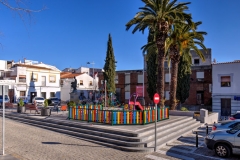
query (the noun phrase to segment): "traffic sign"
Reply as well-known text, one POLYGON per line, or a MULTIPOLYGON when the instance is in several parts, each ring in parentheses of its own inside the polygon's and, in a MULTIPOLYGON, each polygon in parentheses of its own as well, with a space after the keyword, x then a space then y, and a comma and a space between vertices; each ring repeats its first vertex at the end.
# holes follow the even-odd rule
POLYGON ((155 93, 154 96, 153 100, 155 104, 158 104, 160 99, 160 97, 158 93, 155 93))

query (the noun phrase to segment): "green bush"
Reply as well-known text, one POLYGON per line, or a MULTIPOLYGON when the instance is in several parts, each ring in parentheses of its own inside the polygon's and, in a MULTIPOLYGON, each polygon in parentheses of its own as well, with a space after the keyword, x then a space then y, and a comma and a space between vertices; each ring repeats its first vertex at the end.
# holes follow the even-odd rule
POLYGON ((24 106, 24 103, 22 99, 20 99, 19 104, 19 106, 22 106, 20 107, 24 106))
POLYGON ((45 99, 44 102, 44 107, 46 108, 48 105, 48 99, 45 99))
POLYGON ((190 111, 185 107, 181 107, 181 109, 179 110, 184 111, 190 111))
POLYGON ((70 103, 69 101, 67 105, 72 107, 77 105, 76 104, 74 101, 70 101, 70 103))

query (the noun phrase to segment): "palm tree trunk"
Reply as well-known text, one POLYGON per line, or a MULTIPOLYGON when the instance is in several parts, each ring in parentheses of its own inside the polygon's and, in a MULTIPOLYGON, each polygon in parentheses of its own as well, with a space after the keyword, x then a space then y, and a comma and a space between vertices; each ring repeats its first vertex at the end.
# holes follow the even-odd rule
POLYGON ((176 97, 177 85, 178 69, 178 65, 180 61, 180 56, 176 47, 171 47, 170 51, 171 55, 170 55, 172 67, 171 70, 171 78, 170 95, 170 107, 173 111, 174 110, 176 109, 177 101, 176 97))
POLYGON ((157 58, 158 60, 157 83, 157 91, 160 96, 160 107, 163 107, 164 105, 164 94, 165 76, 164 68, 165 54, 165 42, 168 35, 167 36, 167 32, 169 28, 168 22, 166 21, 159 23, 159 25, 158 32, 156 37, 156 41, 158 50, 158 54, 157 58))

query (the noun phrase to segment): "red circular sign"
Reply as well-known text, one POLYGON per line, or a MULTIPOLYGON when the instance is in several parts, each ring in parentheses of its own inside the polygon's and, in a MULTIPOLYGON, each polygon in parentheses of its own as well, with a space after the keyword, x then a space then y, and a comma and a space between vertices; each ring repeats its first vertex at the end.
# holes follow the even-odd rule
POLYGON ((158 104, 160 99, 160 97, 158 93, 155 93, 154 96, 153 100, 155 104, 158 104))

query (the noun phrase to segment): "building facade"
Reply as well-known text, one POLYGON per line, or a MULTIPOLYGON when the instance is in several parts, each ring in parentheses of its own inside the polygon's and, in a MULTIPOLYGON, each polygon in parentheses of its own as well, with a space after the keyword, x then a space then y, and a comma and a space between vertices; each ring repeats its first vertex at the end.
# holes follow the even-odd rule
MULTIPOLYGON (((203 61, 197 56, 195 52, 191 51, 192 57, 192 68, 191 66, 192 71, 190 85, 189 98, 185 101, 184 105, 190 105, 188 106, 197 105, 201 106, 204 105, 211 105, 211 94, 212 80, 211 57, 211 49, 208 49, 206 53, 202 51, 205 57, 205 61, 203 61)), ((148 81, 147 77, 147 73, 140 69, 141 70, 130 70, 116 71, 115 83, 116 85, 116 95, 118 99, 121 103, 128 103, 129 99, 135 92, 140 96, 144 96, 145 102, 147 104, 153 104, 152 97, 148 97, 147 88, 148 81), (142 78, 144 74, 144 79, 142 78)), ((169 105, 169 101, 170 81, 171 76, 170 69, 168 66, 166 60, 165 65, 165 105, 169 105)), ((102 91, 104 87, 104 81, 103 72, 99 76, 100 81, 99 81, 102 91)))
POLYGON ((15 85, 10 87, 10 91, 12 92, 9 96, 12 102, 16 101, 16 100, 19 96, 23 96, 27 97, 29 102, 32 102, 32 99, 36 96, 40 96, 45 98, 54 97, 59 97, 60 93, 60 70, 53 66, 37 62, 38 61, 24 60, 24 62, 18 62, 16 63, 12 61, 8 66, 11 71, 4 75, 3 79, 8 79, 15 80, 16 84, 15 85))
POLYGON ((212 102, 212 107, 214 112, 219 112, 220 117, 224 117, 229 116, 237 111, 240 111, 240 86, 239 82, 240 76, 240 60, 237 60, 232 62, 218 63, 213 63, 212 66, 212 72, 213 76, 212 77, 213 81, 212 102))

